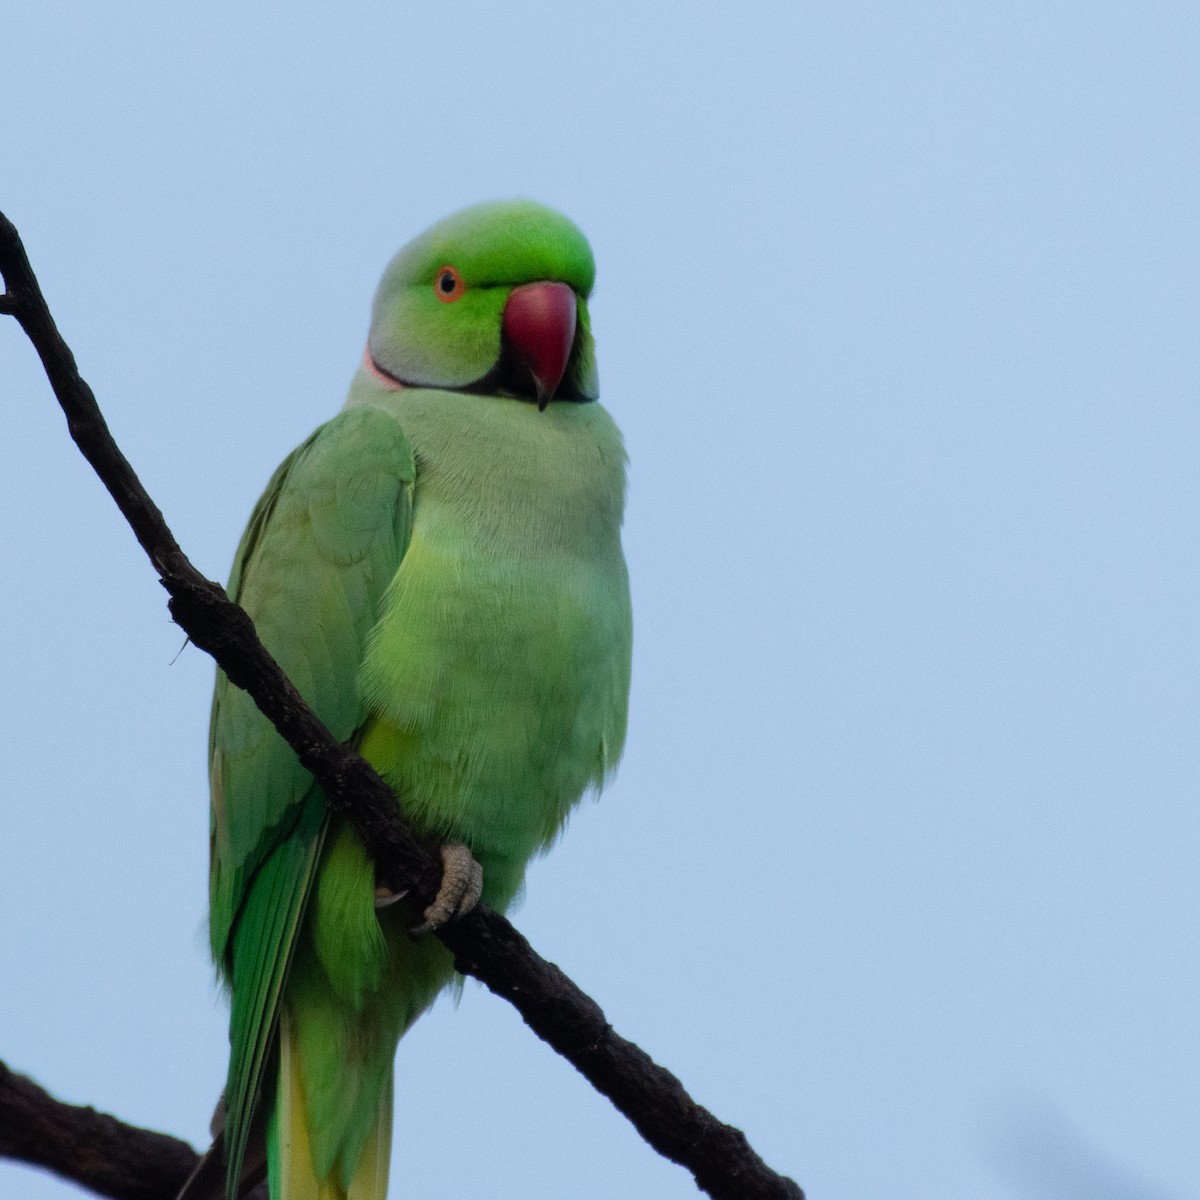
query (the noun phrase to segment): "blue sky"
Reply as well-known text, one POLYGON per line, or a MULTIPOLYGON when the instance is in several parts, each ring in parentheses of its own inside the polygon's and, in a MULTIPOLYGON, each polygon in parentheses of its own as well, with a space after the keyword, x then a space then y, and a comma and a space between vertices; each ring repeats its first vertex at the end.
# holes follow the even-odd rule
MULTIPOLYGON (((1200 1174, 1200 958, 1198 317, 1200 10, 1180 4, 557 4, 104 6, 44 1, 6 11, 0 206, 19 226, 54 310, 123 447, 199 568, 223 579, 248 511, 278 460, 339 406, 361 350, 373 286, 392 251, 437 217, 479 199, 525 194, 564 209, 591 237, 599 267, 594 317, 604 401, 625 431, 633 464, 627 534, 637 628, 630 741, 618 779, 533 872, 517 925, 704 1102, 816 1197, 1184 1197, 1200 1174)), ((33 355, 11 322, 0 322, 0 505, 7 794, 0 810, 0 1056, 63 1096, 200 1142, 225 1069, 225 1014, 203 947, 207 819, 204 756, 212 668, 171 623, 147 562, 68 437, 33 355)), ((459 1007, 442 1002, 401 1044, 392 1195, 694 1196, 689 1176, 663 1161, 502 1003, 470 985, 459 1007)), ((44 1200, 73 1194, 68 1185, 2 1164, 0 1192, 44 1200)))

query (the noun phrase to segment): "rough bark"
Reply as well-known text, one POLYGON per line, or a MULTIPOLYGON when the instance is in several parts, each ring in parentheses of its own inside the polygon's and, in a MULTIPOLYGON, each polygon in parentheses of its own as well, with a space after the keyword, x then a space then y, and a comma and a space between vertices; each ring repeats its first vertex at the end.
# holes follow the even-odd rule
POLYGON ((15 1073, 0 1062, 0 1155, 51 1171, 101 1195, 118 1200, 168 1200, 176 1194, 199 1160, 196 1151, 185 1142, 164 1134, 128 1125, 93 1108, 71 1105, 56 1099, 28 1078, 15 1073))

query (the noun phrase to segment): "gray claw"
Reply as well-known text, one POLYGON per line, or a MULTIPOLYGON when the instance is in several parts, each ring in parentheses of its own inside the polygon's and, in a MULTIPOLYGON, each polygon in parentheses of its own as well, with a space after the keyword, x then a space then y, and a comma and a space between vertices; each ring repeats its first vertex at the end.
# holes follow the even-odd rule
POLYGON ((376 885, 374 899, 374 906, 377 911, 391 906, 408 895, 409 889, 394 892, 382 885, 376 885))

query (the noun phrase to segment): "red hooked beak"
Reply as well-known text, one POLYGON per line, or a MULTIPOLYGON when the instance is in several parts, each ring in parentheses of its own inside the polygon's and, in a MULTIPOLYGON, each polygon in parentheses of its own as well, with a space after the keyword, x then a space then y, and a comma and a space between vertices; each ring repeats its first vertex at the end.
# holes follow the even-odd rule
POLYGON ((537 282, 515 288, 509 295, 503 314, 502 329, 506 345, 518 362, 529 370, 533 378, 539 409, 543 411, 552 399, 565 371, 575 337, 576 321, 576 298, 573 290, 565 284, 557 282, 537 282))

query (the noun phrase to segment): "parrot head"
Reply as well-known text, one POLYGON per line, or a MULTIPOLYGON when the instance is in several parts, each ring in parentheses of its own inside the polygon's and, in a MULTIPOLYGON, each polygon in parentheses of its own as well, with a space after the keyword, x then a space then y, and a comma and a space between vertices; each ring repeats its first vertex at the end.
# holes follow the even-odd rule
POLYGON ((410 386, 510 396, 537 404, 543 411, 551 400, 586 402, 598 398, 598 382, 586 304, 594 279, 594 262, 588 242, 574 224, 559 213, 527 200, 486 203, 450 215, 405 246, 388 265, 375 298, 363 369, 389 386, 410 386))

